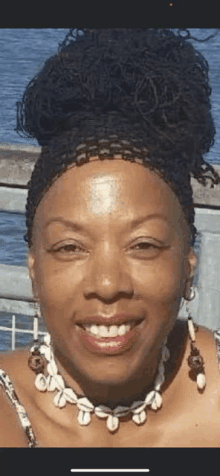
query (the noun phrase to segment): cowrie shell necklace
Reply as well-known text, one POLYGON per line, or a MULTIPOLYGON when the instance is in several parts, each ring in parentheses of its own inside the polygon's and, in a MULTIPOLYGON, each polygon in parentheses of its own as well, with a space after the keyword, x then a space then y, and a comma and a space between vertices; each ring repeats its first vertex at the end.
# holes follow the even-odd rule
POLYGON ((46 362, 47 376, 42 372, 42 364, 37 371, 37 365, 35 370, 37 374, 35 381, 35 386, 37 390, 43 392, 47 391, 51 392, 58 391, 52 400, 55 406, 61 408, 65 407, 67 402, 76 405, 79 411, 77 418, 79 424, 86 427, 91 421, 91 416, 93 413, 100 418, 107 419, 107 427, 110 432, 116 431, 119 426, 119 419, 132 413, 132 421, 138 425, 142 424, 147 420, 146 407, 149 406, 155 411, 161 408, 162 404, 162 397, 160 391, 161 387, 165 380, 165 372, 164 363, 170 358, 170 352, 166 346, 167 342, 167 338, 165 339, 163 347, 157 375, 154 385, 154 389, 147 394, 144 401, 135 401, 130 407, 126 406, 118 406, 113 410, 104 405, 95 406, 85 397, 79 397, 71 388, 67 388, 62 377, 59 373, 55 362, 53 350, 51 344, 51 337, 48 332, 43 339, 43 343, 36 343, 30 350, 33 356, 40 361, 39 357, 46 362))

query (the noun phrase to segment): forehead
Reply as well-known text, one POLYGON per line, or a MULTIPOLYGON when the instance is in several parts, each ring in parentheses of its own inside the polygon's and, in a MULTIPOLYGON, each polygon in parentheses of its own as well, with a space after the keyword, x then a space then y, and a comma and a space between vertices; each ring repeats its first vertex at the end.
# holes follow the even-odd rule
POLYGON ((107 213, 115 213, 118 215, 126 213, 133 213, 145 210, 150 213, 156 212, 161 213, 172 219, 174 215, 181 215, 181 208, 178 200, 171 188, 162 179, 157 173, 150 170, 145 166, 140 163, 134 163, 120 159, 106 159, 102 161, 92 158, 89 163, 78 166, 72 166, 56 180, 47 192, 39 205, 37 212, 45 218, 56 213, 67 215, 70 209, 74 209, 76 214, 80 214, 107 213))

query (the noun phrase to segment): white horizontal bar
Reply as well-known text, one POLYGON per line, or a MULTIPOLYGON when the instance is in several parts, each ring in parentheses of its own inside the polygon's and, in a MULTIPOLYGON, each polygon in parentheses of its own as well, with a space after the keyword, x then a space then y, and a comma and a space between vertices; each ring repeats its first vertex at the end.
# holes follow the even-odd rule
MULTIPOLYGON (((34 331, 32 330, 28 330, 20 329, 15 327, 11 327, 7 328, 9 327, 0 326, 0 330, 9 331, 14 331, 15 329, 15 332, 34 334, 34 331)), ((38 331, 37 332, 37 333, 42 335, 46 334, 46 332, 38 331)))
POLYGON ((148 472, 151 470, 147 469, 72 469, 69 471, 74 472, 136 472, 148 472))
POLYGON ((199 208, 195 208, 195 222, 194 224, 198 231, 205 233, 204 232, 216 233, 220 234, 220 210, 218 209, 199 208))
POLYGON ((41 149, 41 147, 35 146, 31 146, 27 144, 17 144, 5 143, 1 143, 0 146, 0 150, 6 150, 10 151, 12 150, 19 151, 32 152, 36 153, 40 153, 41 149))
POLYGON ((10 212, 17 213, 25 213, 25 209, 27 198, 27 189, 13 188, 2 186, 0 188, 0 211, 10 212))
POLYGON ((23 300, 24 301, 33 301, 34 299, 33 297, 31 280, 30 280, 27 267, 6 265, 4 264, 0 264, 0 298, 23 300))
POLYGON ((29 302, 11 299, 7 299, 3 298, 0 297, 0 312, 4 312, 11 313, 19 314, 31 317, 35 315, 36 313, 33 303, 29 302))

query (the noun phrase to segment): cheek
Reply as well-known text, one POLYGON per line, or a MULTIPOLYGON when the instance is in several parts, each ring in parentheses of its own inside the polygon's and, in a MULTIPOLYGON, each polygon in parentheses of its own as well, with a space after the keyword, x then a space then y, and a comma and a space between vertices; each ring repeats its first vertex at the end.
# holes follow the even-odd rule
POLYGON ((184 273, 184 266, 183 259, 180 254, 173 251, 168 251, 164 253, 163 258, 152 261, 148 264, 143 264, 135 269, 135 280, 139 294, 144 295, 149 299, 156 300, 159 302, 163 302, 175 300, 180 291, 182 285, 184 273))
POLYGON ((83 277, 83 269, 72 263, 56 262, 52 257, 42 253, 36 260, 37 265, 36 266, 35 272, 37 287, 40 301, 43 305, 55 308, 60 304, 76 299, 78 287, 83 277))

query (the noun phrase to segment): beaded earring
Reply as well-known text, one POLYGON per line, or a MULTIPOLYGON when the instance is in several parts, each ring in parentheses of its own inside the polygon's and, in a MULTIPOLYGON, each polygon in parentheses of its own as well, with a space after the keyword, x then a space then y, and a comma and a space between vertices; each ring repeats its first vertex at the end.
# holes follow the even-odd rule
MULTIPOLYGON (((29 368, 37 374, 42 373, 43 373, 44 370, 47 364, 46 360, 42 354, 41 355, 40 349, 41 343, 38 338, 33 340, 33 350, 28 360, 28 364, 29 368)), ((34 318, 35 318, 39 319, 40 315, 40 311, 38 302, 35 302, 35 314, 34 318)))
MULTIPOLYGON (((204 360, 199 351, 195 345, 195 334, 198 330, 198 326, 193 323, 193 320, 189 310, 189 306, 187 303, 186 310, 188 313, 188 324, 189 336, 191 341, 190 345, 191 347, 191 351, 187 361, 190 368, 189 375, 192 380, 197 382, 197 386, 200 391, 204 390, 206 384, 206 380, 204 366, 204 360)), ((188 302, 192 301, 195 297, 195 287, 190 288, 190 297, 186 299, 188 302)))

